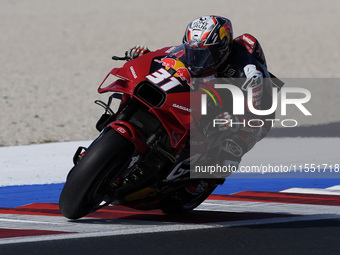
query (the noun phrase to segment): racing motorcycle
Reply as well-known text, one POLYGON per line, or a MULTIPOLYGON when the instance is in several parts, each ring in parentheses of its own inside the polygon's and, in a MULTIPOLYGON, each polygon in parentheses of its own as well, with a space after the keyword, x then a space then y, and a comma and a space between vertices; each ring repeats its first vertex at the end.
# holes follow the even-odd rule
MULTIPOLYGON (((213 191, 216 187, 224 182, 224 178, 208 179, 190 178, 190 137, 194 132, 204 146, 209 146, 201 132, 196 132, 193 123, 199 122, 200 114, 200 107, 193 109, 193 100, 192 94, 197 94, 198 100, 204 91, 193 84, 192 69, 188 68, 188 57, 185 47, 182 45, 178 47, 168 47, 149 53, 127 62, 120 68, 112 69, 98 88, 99 93, 111 93, 107 103, 98 100, 95 102, 105 109, 96 126, 100 134, 88 148, 79 147, 73 158, 74 166, 70 171, 60 196, 59 206, 62 214, 69 219, 77 219, 108 205, 121 205, 141 210, 161 209, 164 213, 180 213, 192 210, 204 201, 213 191), (112 101, 121 100, 117 111, 111 109, 112 101), (108 80, 115 76, 115 81, 106 85, 108 80), (200 187, 199 193, 196 187, 200 187), (194 192, 187 192, 194 189, 194 192)), ((127 59, 114 56, 113 60, 122 60, 127 59)), ((205 68, 201 62, 198 68, 205 68)))

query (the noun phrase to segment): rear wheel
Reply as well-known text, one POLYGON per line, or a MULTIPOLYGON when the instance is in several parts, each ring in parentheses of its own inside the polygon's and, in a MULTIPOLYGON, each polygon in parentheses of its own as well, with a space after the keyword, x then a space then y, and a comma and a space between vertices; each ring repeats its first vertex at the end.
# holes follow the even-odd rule
MULTIPOLYGON (((191 198, 183 198, 183 196, 170 196, 162 201, 160 208, 164 213, 169 214, 176 214, 185 213, 191 211, 197 207, 208 198, 211 193, 213 192, 216 187, 217 186, 212 187, 201 194, 196 196, 192 196, 191 198)), ((188 196, 187 192, 183 191, 184 196, 188 196)))
POLYGON ((77 165, 74 167, 68 177, 60 196, 59 203, 59 207, 62 214, 69 219, 77 219, 82 217, 93 211, 97 210, 108 195, 110 182, 115 175, 118 175, 123 166, 129 159, 134 149, 134 145, 129 141, 112 129, 106 130, 93 142, 77 165))

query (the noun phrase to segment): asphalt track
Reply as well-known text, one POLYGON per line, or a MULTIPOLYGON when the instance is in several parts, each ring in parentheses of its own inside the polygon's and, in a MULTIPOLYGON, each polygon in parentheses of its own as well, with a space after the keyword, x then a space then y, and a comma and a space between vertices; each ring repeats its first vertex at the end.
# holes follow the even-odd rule
MULTIPOLYGON (((35 203, 15 208, 0 208, 0 250, 1 254, 105 254, 113 253, 124 254, 150 254, 154 253, 167 254, 317 254, 338 254, 340 246, 340 195, 325 195, 297 193, 288 190, 284 192, 241 192, 231 195, 213 195, 196 210, 188 214, 180 215, 166 215, 157 210, 144 212, 138 211, 123 207, 107 207, 84 218, 76 221, 70 221, 60 216, 57 203, 35 203)), ((337 191, 340 186, 336 186, 329 190, 337 191)), ((305 193, 312 192, 305 189, 305 193)))
POLYGON ((323 220, 321 221, 310 221, 285 223, 209 229, 167 232, 116 236, 112 236, 49 241, 40 242, 3 245, 0 248, 1 254, 119 254, 283 254, 339 254, 340 220, 323 220))
MULTIPOLYGON (((61 216, 57 202, 63 184, 20 185, 0 187, 0 254, 127 254, 243 254, 339 254, 340 246, 340 185, 337 171, 332 178, 291 178, 257 178, 228 178, 225 185, 220 188, 193 212, 182 215, 166 215, 159 211, 138 211, 123 207, 109 206, 76 221, 71 221, 61 216)), ((30 163, 32 155, 21 152, 21 148, 3 148, 2 156, 21 155, 21 160, 17 162, 16 157, 12 160, 4 160, 3 170, 25 169, 35 178, 43 179, 42 171, 37 176, 33 170, 42 162, 30 163), (8 149, 11 153, 5 154, 8 149)), ((63 158, 56 152, 63 151, 64 144, 25 146, 25 151, 43 150, 48 155, 59 155, 54 158, 49 158, 43 154, 38 154, 50 163, 63 158), (49 152, 49 147, 53 149, 53 153, 49 152)), ((333 154, 322 155, 320 150, 318 155, 329 163, 338 162, 338 151, 329 149, 333 154)), ((324 149, 323 140, 319 139, 317 144, 324 149)), ((288 155, 290 162, 295 162, 293 155, 288 155)), ((294 140, 288 140, 287 144, 292 145, 294 140)), ((48 172, 53 172, 53 163, 48 172)), ((275 144, 276 140, 268 141, 275 144)), ((304 155, 300 153, 298 159, 304 155)), ((56 169, 61 168, 58 163, 56 169)), ((22 176, 25 172, 18 172, 22 176)), ((28 183, 28 177, 24 177, 28 183)))

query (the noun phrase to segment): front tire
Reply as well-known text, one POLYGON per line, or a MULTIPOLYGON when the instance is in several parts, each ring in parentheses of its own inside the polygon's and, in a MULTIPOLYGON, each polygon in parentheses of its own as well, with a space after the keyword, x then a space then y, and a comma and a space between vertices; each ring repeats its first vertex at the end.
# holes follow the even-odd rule
POLYGON ((77 165, 72 170, 68 177, 60 196, 59 203, 59 207, 62 214, 69 219, 78 219, 99 208, 100 203, 104 200, 107 195, 109 186, 108 182, 112 176, 117 175, 122 167, 129 159, 134 149, 134 145, 114 130, 110 128, 106 130, 93 142, 77 165))

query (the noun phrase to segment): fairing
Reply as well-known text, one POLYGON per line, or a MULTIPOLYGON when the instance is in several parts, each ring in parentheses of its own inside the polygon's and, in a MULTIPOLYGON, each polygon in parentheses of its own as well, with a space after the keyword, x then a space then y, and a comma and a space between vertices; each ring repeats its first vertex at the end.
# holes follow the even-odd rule
POLYGON ((168 65, 166 61, 168 54, 176 47, 168 47, 157 51, 148 53, 140 57, 125 63, 123 67, 119 68, 113 68, 98 88, 98 93, 113 92, 119 92, 125 94, 140 101, 148 107, 150 112, 157 116, 167 132, 171 141, 172 147, 176 148, 180 145, 184 146, 183 143, 190 129, 190 122, 192 121, 190 105, 190 98, 189 93, 193 91, 193 87, 190 85, 191 79, 190 74, 183 63, 177 59, 173 59, 174 64, 168 65), (142 100, 136 95, 136 89, 137 85, 143 82, 147 82, 161 89, 166 94, 166 99, 162 105, 158 107, 152 107, 142 100), (118 77, 118 79, 106 87, 102 87, 110 75, 118 77))

